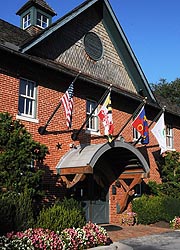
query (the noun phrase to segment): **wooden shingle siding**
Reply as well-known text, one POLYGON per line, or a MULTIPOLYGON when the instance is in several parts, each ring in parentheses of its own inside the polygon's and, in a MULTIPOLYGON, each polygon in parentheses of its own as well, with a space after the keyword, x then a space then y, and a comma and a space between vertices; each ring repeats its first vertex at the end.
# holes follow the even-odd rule
POLYGON ((104 47, 104 51, 103 58, 99 61, 96 62, 90 59, 86 53, 84 47, 83 38, 78 41, 71 47, 63 53, 57 57, 56 61, 62 64, 68 65, 73 68, 81 70, 83 73, 94 76, 94 77, 107 83, 112 84, 117 87, 120 87, 132 92, 137 93, 133 84, 125 68, 106 31, 101 21, 97 26, 92 29, 91 31, 99 35, 102 41, 104 47))

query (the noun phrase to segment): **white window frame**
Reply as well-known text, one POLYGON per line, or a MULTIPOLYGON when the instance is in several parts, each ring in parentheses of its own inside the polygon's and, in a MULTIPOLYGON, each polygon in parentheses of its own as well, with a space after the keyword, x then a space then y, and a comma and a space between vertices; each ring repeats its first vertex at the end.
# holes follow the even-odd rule
POLYGON ((172 125, 168 124, 166 126, 166 136, 167 150, 173 150, 174 148, 174 143, 173 130, 172 125))
POLYGON ((43 29, 47 28, 49 25, 49 18, 40 12, 37 12, 37 18, 36 22, 37 26, 41 27, 43 29), (44 20, 45 19, 47 20, 44 20))
MULTIPOLYGON (((91 118, 87 121, 86 128, 86 132, 93 133, 98 133, 99 131, 99 124, 98 113, 98 109, 97 107, 91 116, 91 118), (93 127, 92 125, 93 123, 93 127)), ((86 117, 88 117, 93 110, 94 108, 97 104, 97 102, 93 100, 87 99, 86 102, 86 117)))
POLYGON ((21 78, 20 81, 19 91, 19 95, 18 112, 17 119, 27 120, 29 121, 38 122, 38 120, 36 118, 37 97, 37 87, 35 82, 27 79, 21 78), (21 106, 22 104, 22 108, 21 106))
POLYGON ((23 29, 24 29, 28 28, 31 24, 31 14, 29 13, 24 16, 22 22, 23 20, 23 29))

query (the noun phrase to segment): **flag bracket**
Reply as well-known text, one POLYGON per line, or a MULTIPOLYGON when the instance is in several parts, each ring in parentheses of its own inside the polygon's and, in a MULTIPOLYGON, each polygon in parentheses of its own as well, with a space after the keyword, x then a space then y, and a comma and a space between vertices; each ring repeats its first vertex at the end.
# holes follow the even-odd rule
POLYGON ((48 126, 40 126, 38 129, 38 131, 40 135, 44 135, 46 131, 46 127, 48 126))
POLYGON ((120 135, 121 137, 121 134, 126 127, 130 121, 140 110, 145 104, 147 101, 147 97, 145 97, 142 101, 137 108, 129 118, 122 128, 121 128, 117 134, 113 137, 112 141, 116 140, 120 135))
POLYGON ((73 130, 73 132, 71 136, 72 140, 75 141, 76 141, 78 136, 80 132, 77 130, 73 130))
MULTIPOLYGON (((160 116, 161 116, 164 111, 165 113, 166 107, 167 106, 163 106, 163 107, 157 115, 148 126, 148 130, 152 125, 153 123, 157 121, 160 116)), ((134 143, 133 145, 135 146, 136 145, 142 140, 140 139, 144 139, 143 138, 141 135, 134 143)))
MULTIPOLYGON (((38 129, 38 131, 40 135, 44 135, 46 131, 46 129, 53 117, 57 111, 60 107, 62 103, 61 99, 60 101, 51 115, 45 125, 46 126, 40 126, 38 129)), ((81 73, 81 71, 79 71, 77 75, 75 77, 72 83, 76 83, 75 82, 81 73)))
POLYGON ((99 101, 95 106, 91 113, 89 115, 84 122, 80 128, 81 129, 75 130, 73 130, 73 132, 71 136, 72 140, 75 141, 77 140, 79 135, 83 129, 84 127, 87 123, 96 109, 105 98, 110 91, 112 86, 112 85, 111 83, 109 87, 108 87, 103 95, 99 101))

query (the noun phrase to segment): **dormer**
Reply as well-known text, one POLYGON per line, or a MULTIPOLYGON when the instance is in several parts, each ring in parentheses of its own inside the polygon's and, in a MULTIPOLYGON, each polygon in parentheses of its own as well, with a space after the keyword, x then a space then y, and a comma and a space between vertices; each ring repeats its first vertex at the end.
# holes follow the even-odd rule
POLYGON ((24 4, 17 12, 16 14, 20 16, 20 25, 23 30, 27 30, 31 35, 37 34, 39 31, 44 29, 51 25, 52 21, 52 17, 56 15, 56 14, 52 8, 43 0, 30 0, 24 4))

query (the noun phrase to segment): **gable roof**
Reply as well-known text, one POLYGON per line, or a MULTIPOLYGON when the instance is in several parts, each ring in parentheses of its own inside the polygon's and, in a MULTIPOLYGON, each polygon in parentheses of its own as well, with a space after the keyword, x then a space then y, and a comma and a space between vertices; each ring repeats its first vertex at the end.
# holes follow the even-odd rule
POLYGON ((7 45, 7 43, 12 44, 15 46, 19 46, 24 42, 31 37, 29 33, 24 30, 21 29, 1 19, 0 20, 0 44, 5 45, 7 45))
POLYGON ((20 15, 25 11, 32 6, 38 7, 39 9, 44 10, 52 16, 55 16, 56 14, 54 10, 47 4, 45 0, 30 0, 24 4, 16 13, 18 15, 20 15))
POLYGON ((102 21, 120 57, 123 58, 123 62, 125 62, 125 66, 128 73, 133 79, 134 85, 136 85, 136 89, 141 89, 144 91, 144 95, 148 97, 151 102, 157 102, 154 95, 142 70, 133 51, 132 50, 130 45, 110 5, 108 0, 88 0, 83 3, 74 9, 63 17, 58 20, 46 29, 39 33, 38 35, 22 45, 21 48, 22 53, 29 53, 29 51, 38 46, 54 33, 58 30, 63 28, 66 24, 71 22, 78 16, 87 10, 91 8, 95 8, 99 11, 102 16, 102 21))

